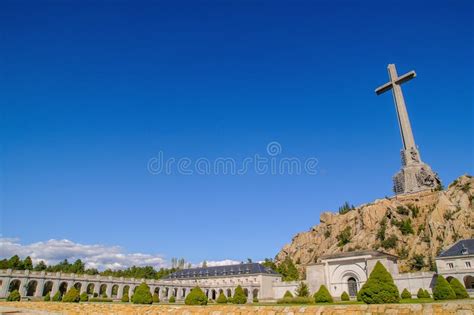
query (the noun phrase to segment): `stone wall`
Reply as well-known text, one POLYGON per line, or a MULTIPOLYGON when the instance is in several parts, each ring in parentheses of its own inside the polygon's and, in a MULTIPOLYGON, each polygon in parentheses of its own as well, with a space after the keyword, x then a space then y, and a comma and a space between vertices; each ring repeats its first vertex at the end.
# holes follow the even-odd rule
POLYGON ((193 306, 177 305, 138 305, 115 303, 80 303, 38 302, 0 302, 0 312, 24 310, 46 311, 48 312, 74 315, 78 314, 202 314, 216 315, 233 314, 270 314, 274 315, 279 314, 327 314, 342 315, 353 314, 357 315, 368 314, 451 314, 465 315, 474 313, 474 300, 459 300, 440 303, 418 304, 357 305, 341 305, 321 306, 317 305, 305 306, 256 306, 244 305, 240 306, 228 305, 193 306))

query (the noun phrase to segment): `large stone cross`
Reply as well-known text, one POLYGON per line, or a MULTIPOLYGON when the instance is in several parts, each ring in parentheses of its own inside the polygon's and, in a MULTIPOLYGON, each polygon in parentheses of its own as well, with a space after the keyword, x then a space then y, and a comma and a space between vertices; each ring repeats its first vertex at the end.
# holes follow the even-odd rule
POLYGON ((396 68, 394 64, 389 64, 388 66, 389 82, 379 87, 375 91, 377 95, 379 95, 391 89, 392 89, 395 104, 397 113, 401 136, 402 137, 403 147, 404 150, 412 150, 412 148, 417 151, 406 107, 404 99, 401 88, 401 84, 410 80, 416 77, 416 74, 413 70, 399 77, 397 73, 396 68))

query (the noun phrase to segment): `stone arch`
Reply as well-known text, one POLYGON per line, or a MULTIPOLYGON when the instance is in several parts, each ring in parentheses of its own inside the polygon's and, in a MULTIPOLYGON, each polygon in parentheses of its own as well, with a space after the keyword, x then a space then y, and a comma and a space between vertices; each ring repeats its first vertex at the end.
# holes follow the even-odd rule
POLYGON ((129 290, 130 292, 130 287, 129 285, 125 285, 122 290, 122 296, 126 294, 129 295, 130 298, 129 290))
POLYGON ((258 295, 259 291, 256 287, 254 290, 253 288, 252 294, 252 298, 256 299, 257 297, 258 299, 258 295))
POLYGON ((215 289, 212 289, 211 294, 211 298, 212 300, 216 300, 217 298, 217 293, 215 289))
POLYGON ((249 290, 247 288, 243 288, 245 289, 243 290, 246 297, 250 296, 249 295, 249 290))
POLYGON ((116 284, 112 286, 111 293, 111 297, 117 297, 118 295, 119 290, 119 286, 116 284))
POLYGON ((452 276, 449 276, 445 279, 450 283, 453 278, 452 276))
POLYGON ((101 286, 100 284, 99 291, 99 295, 102 296, 105 294, 106 294, 107 290, 107 284, 102 284, 101 286))
POLYGON ((78 290, 80 292, 81 292, 82 284, 83 283, 77 282, 73 285, 74 287, 74 288, 78 290))
POLYGON ((90 293, 92 295, 94 293, 94 289, 95 287, 94 283, 90 283, 87 285, 86 292, 89 296, 90 293))
POLYGON ((37 289, 38 282, 36 280, 32 280, 28 282, 26 289, 26 296, 34 296, 37 289))
POLYGON ((20 290, 21 282, 19 279, 14 279, 10 282, 8 292, 11 292, 17 290, 19 291, 20 290))
POLYGON ((229 287, 229 289, 227 289, 227 296, 228 298, 232 297, 232 291, 229 287))
POLYGON ((155 294, 156 293, 159 297, 160 291, 160 287, 155 287, 153 293, 155 294))
POLYGON ((186 296, 186 288, 182 288, 181 291, 181 298, 185 298, 186 296))
POLYGON ((468 276, 465 276, 463 280, 464 280, 464 284, 467 290, 468 289, 474 289, 474 277, 470 275, 466 275, 468 276))
POLYGON ((60 283, 58 291, 60 292, 61 296, 62 296, 66 293, 68 289, 68 285, 67 282, 61 282, 61 285, 60 283))
POLYGON ((44 284, 42 295, 42 296, 46 296, 49 292, 50 295, 53 287, 53 282, 51 281, 46 281, 44 284))

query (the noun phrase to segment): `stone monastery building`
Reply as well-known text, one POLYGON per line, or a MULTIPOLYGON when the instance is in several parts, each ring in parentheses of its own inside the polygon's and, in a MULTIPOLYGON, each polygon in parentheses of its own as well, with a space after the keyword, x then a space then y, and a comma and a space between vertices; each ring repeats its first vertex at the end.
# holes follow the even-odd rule
MULTIPOLYGON (((12 290, 19 290, 22 297, 40 298, 48 293, 52 296, 59 291, 63 293, 74 285, 81 293, 86 292, 92 295, 96 293, 100 295, 105 294, 109 297, 119 300, 126 292, 130 295, 140 283, 146 282, 152 293, 157 293, 163 302, 174 296, 178 303, 183 300, 194 286, 200 286, 210 299, 216 299, 221 291, 228 297, 233 295, 236 287, 240 285, 244 290, 250 304, 255 297, 260 301, 273 301, 282 297, 287 290, 294 292, 300 282, 283 282, 280 275, 258 263, 241 263, 243 264, 214 267, 182 269, 160 280, 135 279, 85 275, 28 271, 0 270, 0 298, 5 298, 12 290)), ((399 273, 396 256, 377 251, 360 251, 354 252, 342 253, 321 257, 317 263, 307 266, 306 273, 306 280, 311 292, 316 292, 323 283, 337 300, 344 290, 353 298, 367 280, 377 261, 381 262, 392 275, 400 291, 406 288, 415 296, 420 287, 432 291, 436 272, 399 273)), ((459 279, 466 287, 472 297, 474 293, 474 239, 460 240, 436 258, 437 271, 449 280, 452 276, 459 279)))

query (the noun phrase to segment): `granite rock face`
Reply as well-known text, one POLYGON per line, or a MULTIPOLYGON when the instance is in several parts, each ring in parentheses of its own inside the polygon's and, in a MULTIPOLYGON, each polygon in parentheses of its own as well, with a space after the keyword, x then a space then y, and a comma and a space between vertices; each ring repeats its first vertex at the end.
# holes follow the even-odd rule
POLYGON ((466 175, 460 177, 442 191, 425 191, 376 200, 372 203, 364 204, 345 214, 339 214, 327 212, 322 213, 320 217, 320 224, 313 226, 309 231, 300 233, 294 236, 290 244, 285 245, 276 256, 277 264, 289 255, 302 271, 307 264, 316 262, 320 256, 341 252, 369 249, 380 250, 400 257, 399 265, 402 272, 412 270, 411 264, 414 255, 424 255, 425 266, 421 270, 428 270, 435 257, 442 250, 453 244, 456 240, 474 237, 474 177, 466 175), (342 244, 340 235, 346 228, 346 234, 350 227, 350 241, 346 244, 342 244))

